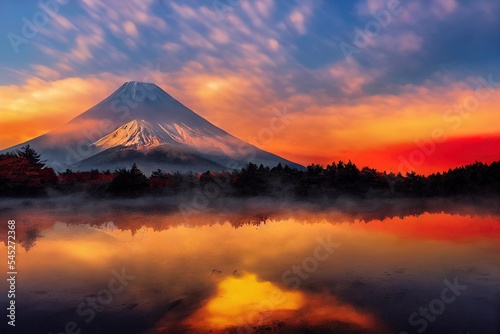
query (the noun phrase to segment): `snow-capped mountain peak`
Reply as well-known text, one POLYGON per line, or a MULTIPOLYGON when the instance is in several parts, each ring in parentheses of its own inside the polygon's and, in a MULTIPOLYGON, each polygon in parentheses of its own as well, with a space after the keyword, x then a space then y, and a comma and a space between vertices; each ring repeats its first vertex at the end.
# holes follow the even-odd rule
POLYGON ((175 147, 181 149, 187 149, 198 152, 202 155, 209 154, 213 154, 218 156, 229 155, 233 156, 238 153, 237 146, 242 143, 236 138, 222 131, 218 131, 213 125, 192 127, 182 122, 171 120, 169 122, 151 123, 143 119, 139 120, 135 119, 119 127, 109 134, 91 144, 98 149, 106 149, 118 147, 138 149, 141 150, 148 149, 167 144, 171 147, 175 147))
POLYGON ((157 129, 145 120, 134 120, 121 126, 116 130, 93 143, 97 147, 105 149, 118 146, 131 147, 138 149, 153 147, 158 146, 164 143, 169 139, 165 132, 158 132, 157 129))
POLYGON ((130 81, 125 83, 107 98, 61 127, 53 131, 24 143, 15 146, 4 151, 15 150, 28 143, 46 159, 49 165, 59 170, 70 168, 90 169, 97 168, 104 169, 128 166, 131 161, 140 160, 145 171, 158 169, 174 171, 178 169, 197 171, 205 171, 209 168, 239 168, 250 162, 274 167, 279 163, 298 168, 304 167, 262 150, 235 137, 200 116, 175 99, 154 83, 130 81))

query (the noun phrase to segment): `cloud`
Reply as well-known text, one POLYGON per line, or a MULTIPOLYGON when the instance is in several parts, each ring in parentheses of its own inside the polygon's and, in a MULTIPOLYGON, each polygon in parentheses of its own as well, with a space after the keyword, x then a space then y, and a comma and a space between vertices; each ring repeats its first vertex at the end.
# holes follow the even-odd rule
POLYGON ((163 49, 167 50, 165 51, 174 52, 179 51, 181 48, 179 44, 170 42, 168 42, 163 45, 163 49))
POLYGON ((180 40, 187 45, 194 48, 206 49, 211 50, 215 50, 215 46, 207 39, 201 34, 197 32, 194 30, 190 30, 184 32, 180 34, 180 40))
POLYGON ((32 65, 31 67, 34 69, 37 76, 42 79, 48 80, 52 80, 60 78, 60 73, 56 70, 43 65, 32 65))
POLYGON ((268 45, 271 50, 276 51, 278 50, 280 45, 279 46, 279 42, 275 39, 272 38, 268 40, 268 45))
POLYGON ((306 33, 305 18, 304 16, 299 9, 295 9, 290 15, 289 18, 291 22, 299 34, 303 34, 302 35, 306 33))
POLYGON ((367 16, 374 12, 378 11, 387 7, 388 2, 384 0, 367 0, 365 1, 360 1, 356 6, 357 14, 361 16, 367 16))
MULTIPOLYGON (((500 7, 493 1, 479 1, 468 7, 454 1, 411 2, 348 64, 338 48, 340 41, 351 41, 355 26, 363 28, 372 17, 370 11, 386 8, 387 1, 372 0, 346 5, 323 2, 290 2, 285 4, 268 0, 244 1, 221 20, 211 3, 181 2, 158 3, 150 0, 134 2, 85 0, 71 5, 83 10, 57 18, 55 24, 43 29, 43 37, 32 42, 42 53, 40 59, 28 58, 26 68, 13 67, 6 71, 19 82, 11 96, 5 86, 0 86, 0 92, 6 96, 8 103, 2 106, 11 121, 27 122, 33 127, 41 120, 38 130, 22 130, 18 136, 26 137, 47 130, 70 114, 84 111, 80 105, 56 94, 50 108, 34 97, 51 96, 40 87, 32 91, 26 83, 38 80, 46 86, 58 86, 79 79, 93 83, 92 87, 82 83, 82 98, 72 92, 67 95, 86 106, 101 100, 104 92, 111 92, 125 80, 154 81, 178 99, 217 125, 242 138, 303 163, 328 160, 333 155, 340 157, 372 145, 392 145, 400 141, 412 142, 413 138, 426 136, 435 124, 440 124, 444 110, 469 94, 474 85, 470 80, 495 68, 496 37, 496 19, 494 15, 500 7), (284 109, 300 116, 300 122, 289 124, 286 130, 264 143, 258 140, 258 133, 268 125, 272 108, 284 109), (461 67, 452 71, 442 69, 443 62, 457 62, 461 67), (107 89, 101 81, 113 83, 107 89), (22 115, 29 111, 32 120, 22 115), (109 79, 110 73, 121 80, 109 79)), ((496 99, 492 97, 466 119, 454 135, 463 136, 497 131, 496 123, 491 121, 496 99)))
POLYGON ((253 25, 259 27, 257 26, 262 26, 264 23, 259 12, 255 10, 255 6, 254 4, 250 4, 250 2, 243 2, 241 5, 247 15, 250 19, 253 25))
POLYGON ((274 8, 274 4, 273 0, 259 0, 261 1, 256 1, 255 4, 257 10, 263 18, 268 18, 271 14, 274 8))
MULTIPOLYGON (((0 99, 2 103, 0 110, 2 117, 2 126, 4 130, 0 136, 0 147, 5 148, 22 142, 55 129, 92 106, 112 93, 125 79, 109 73, 104 73, 98 76, 92 76, 85 78, 68 78, 57 80, 45 80, 38 77, 28 77, 22 85, 0 86, 0 99)), ((38 71, 47 71, 47 69, 38 67, 38 71)))
POLYGON ((173 1, 170 5, 176 13, 185 19, 192 19, 198 17, 198 15, 195 10, 191 7, 187 5, 179 5, 174 2, 173 1))
POLYGON ((130 36, 136 38, 138 37, 139 33, 136 26, 133 22, 129 21, 127 21, 123 24, 123 28, 126 33, 130 36))
MULTIPOLYGON (((456 0, 437 0, 430 2, 425 2, 418 1, 412 2, 404 9, 400 20, 402 24, 410 24, 414 26, 422 24, 422 22, 429 20, 429 14, 431 14, 433 18, 442 21, 448 19, 448 17, 456 13, 460 8, 456 0)), ((468 5, 463 7, 466 11, 469 7, 468 5)))
POLYGON ((307 20, 312 16, 314 7, 311 2, 304 2, 294 8, 293 9, 288 16, 288 19, 295 31, 301 35, 305 35, 307 32, 307 20))
POLYGON ((130 21, 137 25, 141 25, 160 32, 165 32, 169 29, 167 23, 159 16, 154 13, 153 6, 156 2, 152 0, 136 1, 129 1, 125 2, 117 0, 111 0, 104 2, 89 0, 84 0, 81 5, 86 12, 90 15, 94 22, 100 22, 105 25, 110 25, 112 24, 121 25, 121 22, 130 21))
POLYGON ((397 35, 383 35, 375 37, 369 40, 368 46, 373 49, 367 51, 370 53, 380 53, 386 50, 390 50, 389 53, 403 55, 421 50, 424 41, 422 37, 418 36, 416 33, 409 31, 404 31, 406 32, 401 32, 397 35))
POLYGON ((74 49, 69 52, 76 60, 80 62, 84 62, 92 59, 93 57, 92 49, 100 47, 105 41, 104 34, 102 30, 96 29, 93 34, 89 35, 80 35, 76 37, 76 41, 74 49))
POLYGON ((340 62, 331 67, 328 72, 337 83, 340 89, 346 94, 351 94, 358 93, 362 92, 364 86, 369 83, 373 82, 377 77, 381 75, 381 71, 373 69, 369 70, 365 70, 360 67, 356 62, 352 61, 353 62, 343 61, 345 62, 340 62))
POLYGON ((217 43, 222 44, 226 44, 228 43, 230 39, 228 34, 223 30, 221 29, 216 28, 211 31, 210 38, 217 43))
MULTIPOLYGON (((456 0, 436 0, 434 1, 416 1, 412 2, 408 1, 400 1, 399 4, 403 10, 402 15, 404 22, 409 23, 407 22, 417 23, 430 14, 439 19, 442 20, 452 13, 457 9, 458 5, 456 0)), ((365 1, 360 1, 356 6, 357 14, 361 17, 370 17, 375 13, 384 10, 388 10, 391 2, 386 0, 367 0, 365 1)), ((399 21, 399 18, 393 18, 393 20, 399 21)))
POLYGON ((449 15, 450 14, 457 8, 457 4, 456 0, 437 0, 439 1, 434 1, 434 5, 431 10, 434 15, 442 19, 449 15))
POLYGON ((67 30, 77 30, 77 29, 73 23, 68 19, 62 15, 60 14, 54 13, 52 16, 54 21, 55 21, 59 28, 67 30))

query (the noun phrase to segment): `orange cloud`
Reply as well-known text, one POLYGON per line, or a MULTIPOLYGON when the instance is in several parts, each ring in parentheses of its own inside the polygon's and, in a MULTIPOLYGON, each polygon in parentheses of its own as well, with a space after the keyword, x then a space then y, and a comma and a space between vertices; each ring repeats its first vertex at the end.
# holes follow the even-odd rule
MULTIPOLYGON (((488 162, 499 159, 498 143, 495 138, 500 132, 500 123, 496 122, 496 110, 500 100, 499 89, 491 93, 488 99, 482 100, 478 105, 460 109, 454 105, 468 103, 475 94, 472 90, 457 85, 448 89, 443 88, 425 89, 421 88, 400 96, 378 96, 360 99, 355 105, 340 105, 320 106, 314 103, 314 97, 307 98, 311 105, 303 109, 284 131, 276 134, 273 140, 263 145, 257 142, 252 143, 303 164, 318 163, 326 164, 336 160, 353 160, 362 166, 367 165, 383 169, 395 170, 400 161, 397 159, 400 154, 408 156, 420 143, 432 140, 440 142, 436 145, 436 152, 426 155, 425 163, 415 164, 415 171, 424 173, 439 171, 478 160, 488 162)), ((248 126, 246 130, 258 132, 258 128, 248 126)))
MULTIPOLYGON (((433 137, 436 131, 446 138, 464 138, 478 136, 491 136, 500 132, 500 123, 493 122, 500 99, 499 88, 485 87, 478 91, 473 89, 479 85, 477 78, 469 78, 464 81, 440 86, 432 82, 426 82, 421 86, 404 86, 400 95, 361 96, 364 84, 375 82, 381 72, 361 73, 356 63, 345 67, 335 66, 326 71, 310 71, 310 74, 326 84, 330 81, 341 86, 344 93, 350 94, 351 98, 334 98, 321 91, 313 91, 308 94, 296 94, 293 85, 281 87, 294 74, 288 74, 282 81, 266 74, 261 68, 274 63, 254 45, 243 46, 239 48, 242 56, 234 63, 239 69, 228 70, 219 59, 205 56, 198 62, 188 62, 179 72, 158 75, 160 85, 182 102, 208 120, 232 134, 257 146, 302 164, 319 163, 326 164, 338 159, 358 161, 362 165, 373 165, 386 170, 399 163, 396 152, 406 153, 401 144, 409 148, 417 141, 424 141, 433 137), (269 136, 270 123, 276 114, 274 109, 296 116, 269 136), (380 152, 386 149, 391 151, 377 156, 370 152, 380 152), (277 87, 290 95, 285 97, 277 91, 277 87), (243 65, 254 68, 256 71, 248 71, 243 65)), ((471 150, 467 156, 434 166, 443 169, 454 167, 453 163, 468 163, 474 155, 471 150)), ((431 170, 416 166, 419 173, 431 170)), ((440 146, 452 148, 448 143, 440 146)), ((483 155, 475 158, 483 161, 483 155)))
MULTIPOLYGON (((426 82, 424 86, 406 86, 400 95, 361 96, 356 101, 332 98, 323 92, 314 91, 308 94, 296 94, 292 88, 282 88, 292 95, 283 98, 275 89, 276 83, 261 70, 225 70, 219 59, 206 56, 201 62, 189 62, 179 71, 172 73, 152 72, 145 80, 155 82, 180 101, 211 122, 245 141, 302 164, 318 163, 327 164, 333 161, 350 159, 361 167, 365 165, 397 173, 401 155, 408 160, 419 144, 434 140, 436 135, 441 138, 434 152, 425 157, 425 162, 411 164, 418 173, 436 172, 477 160, 488 162, 498 159, 498 137, 500 124, 494 121, 500 100, 499 88, 482 88, 479 92, 472 89, 477 84, 472 79, 445 87, 426 82), (474 99, 478 92, 481 99, 474 99)), ((3 118, 2 122, 7 130, 0 135, 0 147, 5 148, 56 128, 109 95, 126 79, 108 74, 86 78, 71 78, 53 81, 29 78, 23 86, 0 86, 0 97, 7 102, 2 105, 3 118)), ((327 77, 347 82, 355 66, 343 72, 338 68, 319 76, 323 79, 327 77)), ((242 46, 242 64, 255 53, 259 54, 259 48, 242 46)), ((266 65, 268 60, 264 54, 251 60, 266 65)), ((352 94, 359 90, 358 83, 345 86, 352 94)), ((378 74, 372 73, 369 81, 378 74)))
POLYGON ((85 78, 69 78, 53 81, 47 81, 37 78, 28 78, 23 86, 0 86, 0 98, 3 102, 0 107, 2 130, 0 137, 0 149, 7 148, 48 132, 62 125, 108 96, 125 80, 116 76, 108 74, 85 78))

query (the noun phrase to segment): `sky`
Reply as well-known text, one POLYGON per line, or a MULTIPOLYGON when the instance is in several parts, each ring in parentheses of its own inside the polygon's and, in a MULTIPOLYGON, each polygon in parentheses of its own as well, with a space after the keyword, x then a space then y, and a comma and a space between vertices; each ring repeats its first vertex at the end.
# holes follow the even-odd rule
POLYGON ((500 159, 500 2, 493 0, 382 0, 332 1, 210 0, 204 1, 60 0, 24 1, 4 0, 0 8, 0 150, 15 145, 57 128, 107 97, 127 80, 154 82, 178 100, 211 122, 241 139, 303 165, 317 163, 325 165, 340 160, 394 172, 415 171, 426 174, 478 161, 489 162, 500 159))

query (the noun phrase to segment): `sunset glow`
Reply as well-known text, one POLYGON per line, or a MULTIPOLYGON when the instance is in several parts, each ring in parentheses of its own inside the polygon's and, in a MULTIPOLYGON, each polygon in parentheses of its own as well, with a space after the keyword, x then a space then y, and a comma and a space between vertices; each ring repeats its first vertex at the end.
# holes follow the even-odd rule
MULTIPOLYGON (((478 161, 489 162, 500 159, 500 124, 497 120, 500 101, 500 76, 496 62, 498 58, 497 34, 499 4, 490 0, 476 1, 472 4, 451 0, 434 1, 428 4, 404 1, 381 31, 349 54, 345 45, 353 45, 358 29, 375 20, 373 12, 388 10, 384 1, 371 0, 338 4, 327 2, 278 2, 259 0, 221 8, 200 2, 128 2, 124 6, 120 1, 96 2, 91 1, 73 2, 58 6, 58 11, 28 42, 14 43, 11 37, 3 39, 0 87, 1 114, 0 149, 8 148, 58 128, 110 95, 126 80, 153 82, 191 109, 214 124, 239 138, 266 150, 303 165, 318 163, 325 165, 338 160, 351 160, 360 167, 368 166, 397 173, 413 170, 426 174, 478 161), (274 127, 270 121, 278 114, 284 126, 274 127), (482 19, 467 21, 465 15, 482 19), (465 25, 469 33, 459 35, 465 25), (461 44, 453 42, 460 36, 461 44)), ((0 22, 1 32, 20 35, 23 27, 22 17, 30 18, 40 9, 34 4, 18 5, 2 4, 13 19, 0 22)))

